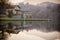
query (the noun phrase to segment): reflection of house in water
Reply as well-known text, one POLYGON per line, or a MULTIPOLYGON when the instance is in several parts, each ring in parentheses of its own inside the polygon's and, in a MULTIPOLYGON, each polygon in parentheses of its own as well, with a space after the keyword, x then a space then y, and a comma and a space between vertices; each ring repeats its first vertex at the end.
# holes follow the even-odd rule
MULTIPOLYGON (((24 13, 26 14, 23 14, 24 20, 27 18, 32 18, 32 15, 28 13, 24 13)), ((25 26, 23 27, 31 26, 31 21, 24 21, 23 25, 25 26)))
MULTIPOLYGON (((5 24, 1 23, 0 26, 0 31, 11 33, 17 34, 18 33, 21 31, 23 31, 25 28, 27 30, 29 28, 30 24, 29 25, 27 24, 27 26, 25 26, 24 21, 14 21, 10 22, 11 23, 7 22, 3 23, 5 24), (22 25, 22 23, 23 23, 23 24, 22 25)), ((28 23, 30 22, 26 22, 28 23)))
MULTIPOLYGON (((14 22, 12 23, 12 22, 9 23, 9 22, 8 23, 5 21, 4 24, 2 23, 0 24, 0 40, 5 40, 4 34, 5 35, 4 33, 7 32, 8 33, 18 34, 20 31, 27 30, 28 31, 28 27, 23 27, 23 25, 19 25, 19 22, 17 26, 17 23, 14 22), (14 24, 15 23, 15 24, 14 24)), ((18 21, 17 21, 18 22, 18 21)), ((21 21, 20 22, 21 22, 21 21)), ((23 22, 23 21, 22 21, 23 22)))

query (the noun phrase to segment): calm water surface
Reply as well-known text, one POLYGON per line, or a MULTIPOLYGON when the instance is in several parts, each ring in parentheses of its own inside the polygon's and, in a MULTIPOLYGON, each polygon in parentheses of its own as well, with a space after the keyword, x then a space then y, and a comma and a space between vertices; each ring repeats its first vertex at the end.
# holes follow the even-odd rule
POLYGON ((60 40, 60 35, 59 37, 60 33, 60 32, 56 31, 55 32, 56 28, 54 27, 55 28, 51 27, 50 28, 51 24, 48 24, 51 22, 47 21, 1 21, 0 27, 1 25, 0 30, 0 40, 60 40))

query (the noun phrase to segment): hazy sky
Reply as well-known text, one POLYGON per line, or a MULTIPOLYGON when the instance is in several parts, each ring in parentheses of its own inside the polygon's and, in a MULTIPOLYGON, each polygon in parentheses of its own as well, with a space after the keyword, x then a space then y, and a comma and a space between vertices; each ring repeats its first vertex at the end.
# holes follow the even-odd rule
POLYGON ((31 4, 36 4, 47 1, 56 3, 60 3, 60 0, 9 0, 8 4, 9 3, 11 2, 11 4, 14 3, 12 4, 17 4, 21 2, 27 3, 27 2, 31 4))
POLYGON ((25 3, 28 2, 31 4, 35 4, 47 1, 56 3, 60 3, 60 0, 24 0, 25 3))
POLYGON ((27 2, 31 4, 37 4, 43 2, 50 1, 48 2, 60 3, 60 0, 9 0, 9 2, 7 3, 14 4, 15 5, 20 3, 21 2, 27 3, 27 2))

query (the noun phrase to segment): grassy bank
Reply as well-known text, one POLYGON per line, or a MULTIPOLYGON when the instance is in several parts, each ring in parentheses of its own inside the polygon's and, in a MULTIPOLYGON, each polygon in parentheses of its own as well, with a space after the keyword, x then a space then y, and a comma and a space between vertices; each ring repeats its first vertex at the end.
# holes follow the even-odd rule
POLYGON ((1 21, 50 21, 50 19, 42 18, 24 18, 26 19, 22 18, 0 18, 1 21))

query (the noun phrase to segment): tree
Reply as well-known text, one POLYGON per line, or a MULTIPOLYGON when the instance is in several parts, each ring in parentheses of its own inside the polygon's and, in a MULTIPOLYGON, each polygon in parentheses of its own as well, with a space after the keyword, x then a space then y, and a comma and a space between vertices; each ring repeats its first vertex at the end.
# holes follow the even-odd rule
POLYGON ((8 2, 7 4, 8 0, 0 0, 0 14, 7 14, 5 12, 8 4, 8 2))

